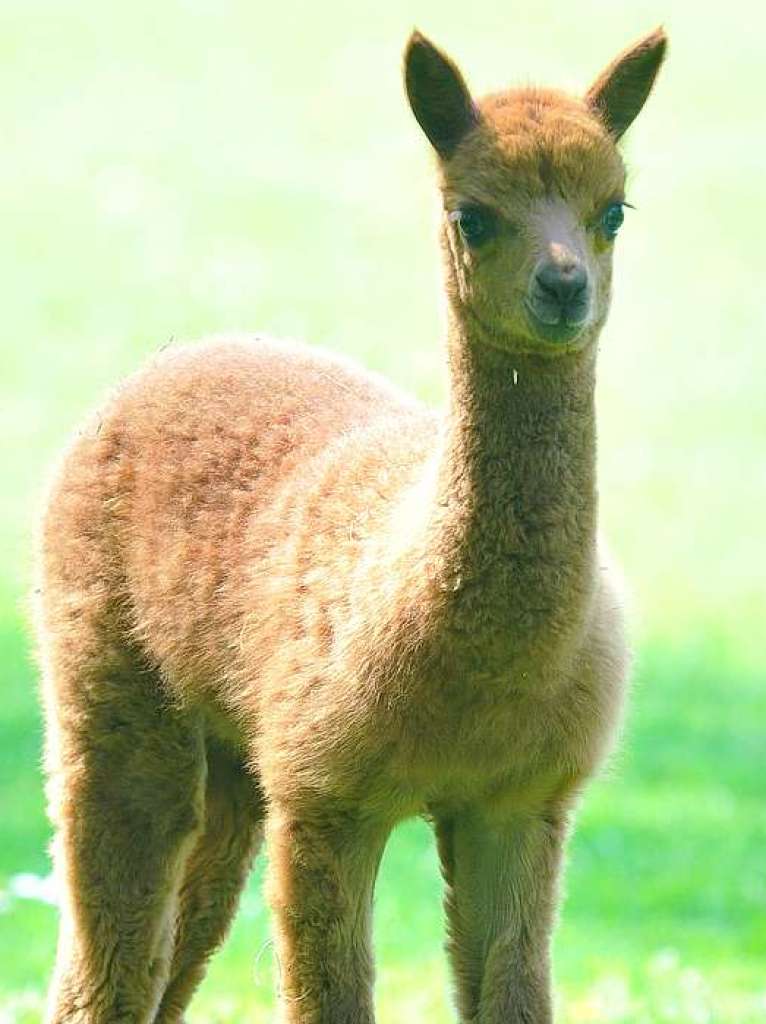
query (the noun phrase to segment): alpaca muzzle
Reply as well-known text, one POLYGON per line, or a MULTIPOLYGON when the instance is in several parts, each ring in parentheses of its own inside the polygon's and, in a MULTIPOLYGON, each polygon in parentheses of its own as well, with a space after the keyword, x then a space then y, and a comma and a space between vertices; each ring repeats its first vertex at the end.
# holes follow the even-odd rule
POLYGON ((560 259, 545 258, 539 261, 532 274, 526 300, 526 308, 535 329, 545 337, 566 340, 579 332, 589 319, 591 304, 591 289, 587 271, 583 263, 576 258, 560 259))

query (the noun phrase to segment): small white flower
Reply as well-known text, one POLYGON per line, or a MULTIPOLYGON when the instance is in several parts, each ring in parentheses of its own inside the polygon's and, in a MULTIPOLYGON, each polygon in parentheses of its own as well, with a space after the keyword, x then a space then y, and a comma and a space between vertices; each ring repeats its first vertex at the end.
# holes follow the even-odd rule
POLYGON ((41 876, 31 873, 20 873, 10 877, 8 891, 11 897, 36 901, 52 905, 59 905, 59 890, 53 875, 41 876))

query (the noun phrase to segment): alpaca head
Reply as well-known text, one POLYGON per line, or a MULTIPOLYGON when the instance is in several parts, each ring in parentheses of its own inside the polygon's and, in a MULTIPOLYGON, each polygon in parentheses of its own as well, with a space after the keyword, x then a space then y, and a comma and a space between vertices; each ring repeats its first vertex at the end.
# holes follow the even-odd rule
POLYGON ((405 82, 412 111, 437 153, 444 211, 442 229, 449 301, 459 318, 473 322, 486 340, 510 350, 554 354, 580 349, 596 338, 608 311, 614 241, 623 218, 625 169, 616 144, 643 106, 662 61, 667 41, 661 28, 623 52, 601 74, 582 99, 547 89, 525 88, 492 95, 474 102, 456 65, 416 31, 409 40, 405 55, 405 82))

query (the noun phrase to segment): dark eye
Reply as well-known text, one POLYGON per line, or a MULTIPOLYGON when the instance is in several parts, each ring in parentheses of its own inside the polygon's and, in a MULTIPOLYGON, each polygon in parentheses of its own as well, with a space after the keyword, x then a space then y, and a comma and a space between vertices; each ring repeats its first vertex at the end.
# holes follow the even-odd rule
POLYGON ((492 211, 482 206, 473 205, 462 207, 449 215, 450 219, 457 222, 460 232, 466 244, 473 248, 481 246, 495 234, 496 226, 496 219, 492 211))
POLYGON ((609 240, 613 240, 616 236, 618 231, 624 220, 623 203, 617 202, 611 204, 606 208, 601 217, 601 227, 605 236, 609 240))

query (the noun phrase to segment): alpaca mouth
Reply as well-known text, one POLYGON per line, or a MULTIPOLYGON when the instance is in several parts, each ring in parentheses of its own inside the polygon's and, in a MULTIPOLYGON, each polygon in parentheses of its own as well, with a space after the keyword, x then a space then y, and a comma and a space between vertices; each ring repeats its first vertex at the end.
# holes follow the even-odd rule
POLYGON ((560 308, 554 309, 549 307, 539 308, 526 299, 524 305, 527 316, 528 324, 533 334, 544 341, 562 345, 571 343, 577 339, 589 322, 588 311, 569 312, 560 308))

